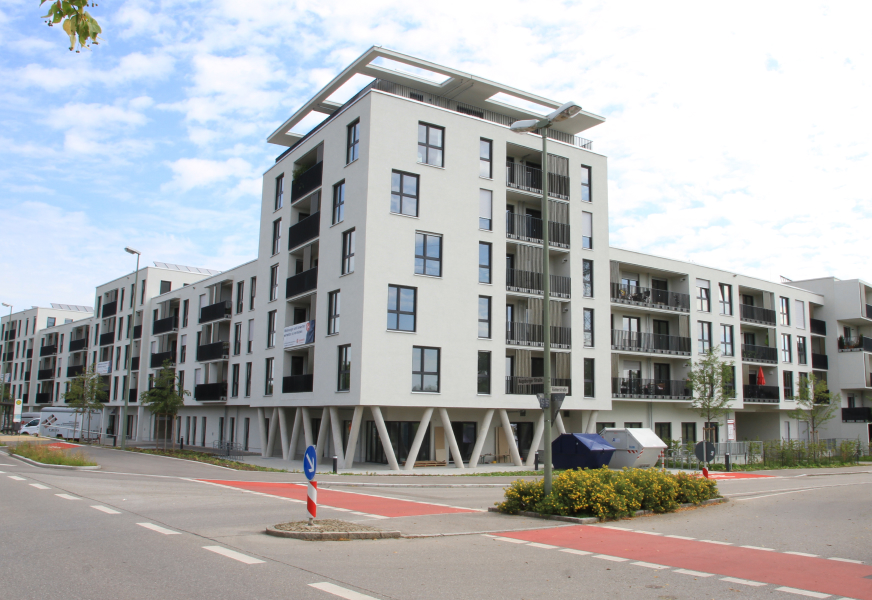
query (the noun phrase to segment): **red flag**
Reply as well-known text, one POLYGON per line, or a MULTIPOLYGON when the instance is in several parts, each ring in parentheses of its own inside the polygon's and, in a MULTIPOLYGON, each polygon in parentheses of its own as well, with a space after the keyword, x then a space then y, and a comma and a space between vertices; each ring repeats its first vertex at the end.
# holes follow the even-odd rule
POLYGON ((761 386, 766 385, 764 374, 763 370, 761 365, 758 370, 757 381, 757 385, 761 386))

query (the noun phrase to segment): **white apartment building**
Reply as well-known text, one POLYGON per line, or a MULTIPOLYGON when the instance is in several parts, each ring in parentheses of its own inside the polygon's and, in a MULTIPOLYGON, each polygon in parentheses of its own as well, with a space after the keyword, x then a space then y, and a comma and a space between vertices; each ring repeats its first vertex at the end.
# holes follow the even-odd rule
MULTIPOLYGON (((58 365, 65 360, 71 376, 92 362, 101 365, 110 393, 103 425, 114 432, 115 416, 129 386, 144 391, 167 360, 190 394, 178 420, 178 436, 196 447, 232 442, 265 455, 292 459, 313 443, 323 456, 338 455, 341 468, 361 461, 412 469, 417 461, 452 462, 459 467, 497 460, 528 465, 543 443, 543 422, 530 378, 543 375, 542 310, 550 310, 553 384, 571 387, 556 423, 556 431, 594 432, 605 426, 647 426, 669 439, 701 440, 703 426, 684 381, 690 362, 715 345, 734 363, 736 396, 732 412, 738 439, 799 438, 806 433, 787 414, 798 385, 812 370, 843 396, 843 410, 827 435, 868 440, 872 362, 872 317, 865 283, 832 280, 774 283, 685 262, 608 247, 607 161, 580 135, 605 120, 586 111, 548 130, 548 156, 543 158, 541 136, 510 132, 511 122, 540 116, 502 99, 508 97, 553 109, 562 103, 381 48, 371 48, 267 138, 287 148, 264 175, 258 257, 224 273, 148 267, 139 275, 149 283, 131 307, 132 274, 98 287, 93 318, 39 332, 48 343, 64 334, 77 347, 56 358, 53 403, 61 403, 65 382, 58 365), (548 161, 551 306, 543 307, 542 164, 548 161), (330 98, 356 75, 373 80, 343 104, 330 98), (440 83, 373 63, 383 58, 445 77, 440 83), (327 118, 303 136, 292 129, 314 110, 327 118), (835 333, 845 327, 846 351, 837 351, 835 333), (135 379, 127 386, 127 353, 134 358, 135 379)), ((126 434, 141 441, 166 436, 168 428, 139 406, 129 412, 126 434)))

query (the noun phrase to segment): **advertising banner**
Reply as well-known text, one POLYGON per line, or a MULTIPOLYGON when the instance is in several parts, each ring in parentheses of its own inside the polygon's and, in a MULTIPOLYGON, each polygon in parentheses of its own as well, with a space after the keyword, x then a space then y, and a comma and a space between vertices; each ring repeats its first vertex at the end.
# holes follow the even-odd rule
POLYGON ((315 339, 315 321, 314 320, 289 326, 284 328, 283 341, 283 348, 287 349, 314 343, 315 339))
POLYGON ((98 362, 96 366, 96 373, 100 375, 108 375, 111 371, 111 361, 105 361, 101 362, 98 362))

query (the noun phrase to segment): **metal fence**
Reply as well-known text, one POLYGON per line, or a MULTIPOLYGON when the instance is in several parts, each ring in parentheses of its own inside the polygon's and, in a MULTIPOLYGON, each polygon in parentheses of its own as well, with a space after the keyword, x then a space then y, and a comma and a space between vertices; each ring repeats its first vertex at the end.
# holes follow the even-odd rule
POLYGON ((229 459, 227 460, 241 461, 243 456, 243 448, 241 444, 224 441, 213 441, 213 455, 229 459))
MULTIPOLYGON (((859 439, 837 438, 828 438, 815 442, 799 440, 743 441, 715 443, 715 456, 711 464, 724 465, 725 457, 729 452, 731 465, 744 465, 761 469, 772 468, 857 464, 861 456, 870 451, 859 439)), ((664 451, 664 467, 671 468, 699 469, 704 465, 694 454, 695 443, 683 445, 676 445, 664 451)))

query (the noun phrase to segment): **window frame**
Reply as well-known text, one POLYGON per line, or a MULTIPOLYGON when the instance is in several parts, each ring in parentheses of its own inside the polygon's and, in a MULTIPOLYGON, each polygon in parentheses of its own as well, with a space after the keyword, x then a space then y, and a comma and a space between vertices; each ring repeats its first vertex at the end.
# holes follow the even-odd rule
POLYGON ((791 334, 783 333, 781 335, 781 363, 792 363, 792 338, 791 334))
POLYGON ((240 366, 239 363, 231 364, 231 384, 230 397, 238 397, 239 393, 240 366))
POLYGON ((249 296, 250 294, 249 303, 249 310, 254 310, 255 306, 256 292, 256 276, 252 276, 250 280, 250 285, 249 296))
POLYGON ((592 167, 585 165, 581 165, 581 170, 582 176, 580 177, 581 185, 581 202, 591 203, 593 202, 592 193, 591 179, 592 173, 592 167), (587 198, 585 200, 585 189, 587 198), (585 182, 585 172, 587 176, 585 182))
POLYGON ((478 351, 477 356, 477 394, 482 395, 491 395, 492 368, 491 351, 478 351), (486 369, 484 377, 482 375, 482 361, 484 357, 486 361, 486 369), (485 388, 487 389, 483 389, 483 383, 485 388))
POLYGON ((418 121, 418 139, 417 143, 419 155, 418 163, 437 167, 444 168, 446 140, 445 127, 421 121, 418 121), (431 135, 431 130, 438 130, 441 134, 441 146, 435 146, 430 143, 431 135), (438 164, 429 161, 431 149, 440 153, 440 160, 438 164), (426 133, 423 144, 420 139, 421 127, 424 126, 426 133), (422 146, 424 149, 424 159, 420 161, 420 153, 422 146))
POLYGON ((270 282, 269 301, 271 302, 277 300, 278 296, 279 278, 279 264, 277 263, 272 265, 270 269, 270 282))
POLYGON ((732 325, 721 323, 721 336, 722 356, 735 356, 735 349, 734 326, 732 325), (725 335, 728 331, 729 334, 728 339, 725 335))
POLYGON ((274 202, 274 211, 280 210, 283 206, 283 193, 284 173, 283 173, 276 177, 276 184, 274 202))
POLYGON ((413 346, 413 369, 412 373, 413 377, 412 389, 412 393, 441 393, 441 347, 413 346), (425 355, 427 350, 436 350, 436 362, 437 370, 434 372, 424 370, 426 361, 425 355), (424 376, 436 376, 436 392, 424 390, 424 376), (420 350, 421 359, 419 365, 415 365, 415 350, 420 350), (416 376, 420 376, 420 389, 415 390, 415 380, 416 376), (421 369, 416 371, 416 366, 421 369))
POLYGON ((390 320, 388 323, 387 330, 392 331, 409 332, 413 333, 417 331, 417 287, 404 286, 393 284, 388 284, 388 302, 387 307, 388 320, 392 314, 396 315, 397 327, 395 328, 390 327, 390 320), (413 294, 413 309, 411 312, 401 310, 401 290, 411 290, 413 294), (399 326, 401 321, 400 315, 412 315, 413 327, 411 330, 407 329, 401 329, 399 326), (394 299, 396 308, 391 311, 391 295, 394 294, 394 299))
POLYGON ((782 373, 782 386, 784 393, 784 400, 793 399, 794 393, 794 382, 793 371, 784 370, 782 373))
POLYGON ((492 284, 493 280, 493 264, 492 243, 479 241, 479 249, 478 258, 479 262, 478 267, 478 283, 483 284, 492 284), (487 264, 481 263, 481 252, 482 246, 487 246, 487 264), (487 269, 487 281, 482 281, 482 269, 487 269))
POLYGON ((593 213, 588 211, 582 211, 582 248, 592 250, 593 248, 593 213), (584 230, 586 225, 585 220, 589 218, 590 222, 590 236, 584 236, 584 230))
POLYGON ((590 398, 595 397, 595 358, 583 358, 583 397, 590 398))
POLYGON ((241 314, 244 309, 244 290, 245 284, 244 280, 242 280, 237 282, 237 291, 236 314, 241 314))
POLYGON ((704 354, 712 349, 712 323, 705 321, 698 321, 698 354, 704 354))
POLYGON ((415 231, 415 261, 414 274, 423 276, 442 278, 442 259, 444 250, 443 245, 443 236, 439 234, 420 231, 415 231), (438 258, 434 258, 427 255, 428 245, 428 237, 438 238, 439 250, 439 254, 438 258), (438 274, 435 275, 427 273, 427 267, 429 263, 436 263, 438 266, 438 274), (422 236, 423 240, 422 247, 424 254, 420 255, 417 252, 417 246, 418 236, 422 236), (418 271, 418 260, 422 260, 422 271, 418 271))
POLYGON ((594 260, 584 259, 582 261, 582 278, 583 292, 582 290, 583 297, 590 298, 594 298, 594 260), (589 269, 585 269, 589 264, 589 269), (589 288, 590 293, 587 292, 589 288))
POLYGON ((479 191, 479 229, 486 231, 493 231, 493 191, 488 189, 480 188, 479 191), (482 205, 484 198, 484 194, 489 195, 489 217, 485 219, 482 215, 482 205), (486 220, 486 224, 482 222, 486 220))
POLYGON ((709 284, 707 288, 696 285, 697 293, 696 299, 697 301, 697 311, 700 312, 711 313, 711 284, 710 280, 705 280, 697 279, 697 283, 700 281, 705 281, 709 284))
POLYGON ((583 308, 583 347, 590 348, 595 347, 595 309, 591 308, 583 308), (589 338, 590 343, 587 342, 589 338), (588 315, 590 315, 589 320, 588 315))
POLYGON ((328 312, 327 335, 333 335, 339 333, 341 302, 340 290, 338 289, 328 293, 328 312))
POLYGON ((341 392, 345 392, 350 391, 351 365, 350 348, 351 344, 345 344, 337 347, 337 387, 336 391, 341 392), (344 382, 345 387, 342 386, 344 382), (343 382, 343 377, 345 378, 343 382))
POLYGON ((253 362, 247 362, 246 366, 245 392, 244 397, 251 397, 252 374, 253 362))
POLYGON ((492 296, 478 295, 478 339, 492 339, 492 296), (487 313, 486 319, 482 319, 481 316, 482 300, 485 300, 485 302, 487 313), (481 332, 482 323, 486 325, 486 335, 482 337, 481 332))
POLYGON ((479 156, 480 166, 479 177, 492 180, 493 178, 493 140, 485 138, 480 138, 479 149, 479 156), (482 156, 482 143, 486 144, 488 149, 488 157, 486 158, 482 156), (486 162, 487 163, 488 175, 486 176, 482 174, 482 168, 486 162))
POLYGON ((390 213, 409 217, 419 217, 420 191, 420 176, 416 174, 411 173, 394 169, 391 173, 391 202, 390 213), (415 194, 411 195, 404 192, 404 181, 406 177, 415 179, 415 194), (408 213, 404 211, 406 199, 414 202, 414 213, 408 213), (399 184, 399 190, 395 193, 393 189, 393 179, 394 175, 398 175, 400 179, 399 184), (393 197, 398 195, 399 201, 398 211, 393 210, 393 197))
POLYGON ((351 229, 344 231, 342 235, 342 240, 341 275, 346 275, 354 272, 355 240, 355 228, 351 228, 351 229))
POLYGON ((267 341, 267 348, 274 348, 276 343, 277 312, 277 310, 273 310, 268 312, 267 341))
POLYGON ((274 393, 274 369, 275 361, 274 357, 266 357, 265 362, 265 379, 264 396, 272 396, 274 393))
POLYGON ((786 297, 779 297, 779 315, 780 325, 785 326, 790 326, 791 323, 790 318, 790 299, 786 297))
POLYGON ((347 127, 346 152, 346 165, 356 161, 359 157, 360 133, 360 118, 358 118, 353 121, 347 127))
POLYGON ((234 324, 234 338, 233 355, 237 356, 241 354, 242 339, 241 341, 242 333, 242 323, 241 321, 234 324))
POLYGON ((280 252, 281 248, 281 227, 282 219, 280 218, 273 221, 272 240, 272 256, 276 255, 280 252))
POLYGON ((729 284, 719 283, 719 297, 720 315, 731 316, 733 315, 732 286, 729 284))
POLYGON ((807 336, 800 336, 796 335, 797 351, 797 357, 799 365, 808 365, 808 351, 807 336))
POLYGON ((333 185, 332 225, 344 222, 345 192, 346 182, 343 178, 343 180, 333 185))

